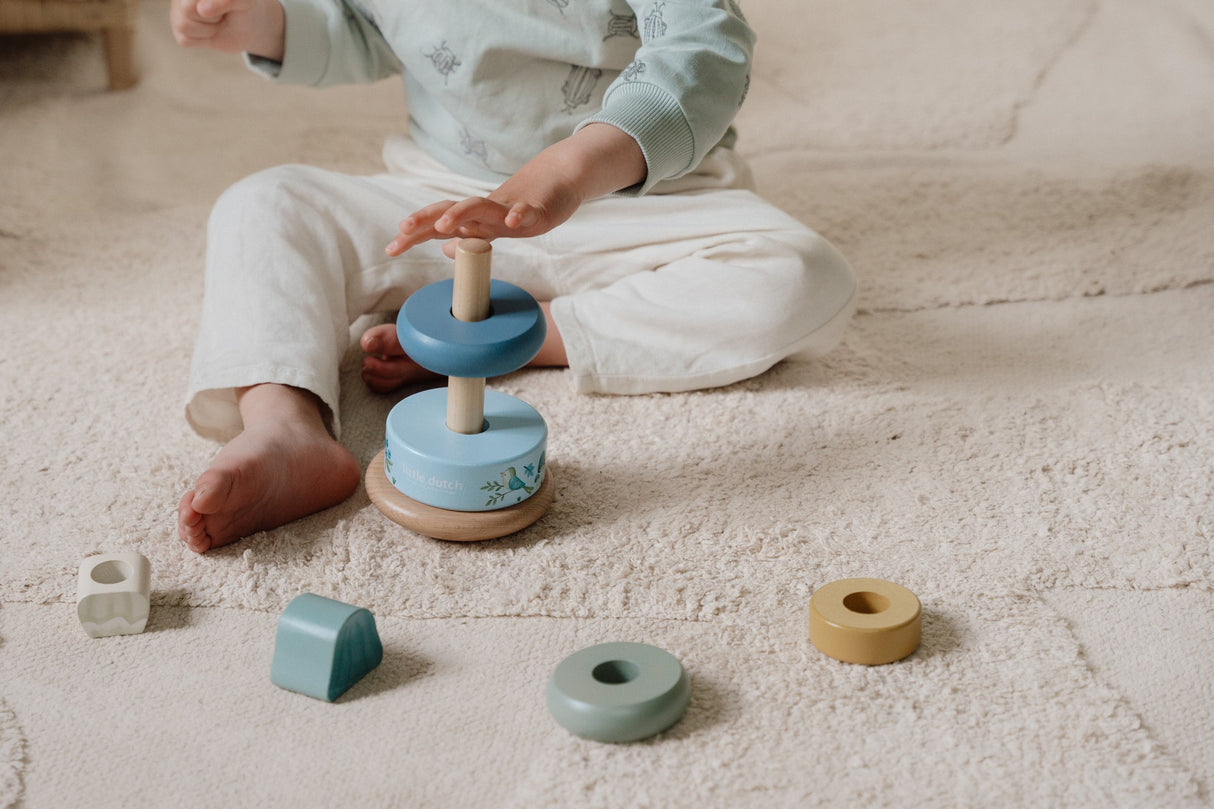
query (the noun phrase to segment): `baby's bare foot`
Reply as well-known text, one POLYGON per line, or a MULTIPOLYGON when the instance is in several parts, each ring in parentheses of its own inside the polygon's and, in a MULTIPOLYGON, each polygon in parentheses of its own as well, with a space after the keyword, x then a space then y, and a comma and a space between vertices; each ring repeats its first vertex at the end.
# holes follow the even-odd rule
POLYGON ((356 490, 362 473, 354 456, 327 433, 318 415, 298 418, 287 412, 280 418, 246 419, 246 429, 224 447, 179 503, 178 524, 180 538, 194 551, 202 553, 262 530, 276 527, 342 502, 356 490))
POLYGON ((362 378, 370 389, 379 393, 387 393, 408 385, 436 378, 436 374, 423 368, 408 357, 400 345, 394 324, 382 324, 368 329, 362 336, 360 344, 366 355, 363 360, 362 378))

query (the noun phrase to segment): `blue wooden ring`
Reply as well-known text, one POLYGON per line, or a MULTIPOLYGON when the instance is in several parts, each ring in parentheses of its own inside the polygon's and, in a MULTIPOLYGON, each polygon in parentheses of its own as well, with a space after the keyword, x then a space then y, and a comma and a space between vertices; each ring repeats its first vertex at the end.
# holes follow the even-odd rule
POLYGON ((690 700, 690 680, 678 659, 664 650, 647 644, 618 642, 595 645, 570 655, 557 666, 547 686, 546 703, 555 720, 574 735, 596 741, 622 743, 647 738, 671 727, 681 718, 690 700))
POLYGON ((449 279, 424 286, 407 299, 397 318, 397 333, 402 347, 411 359, 430 371, 446 376, 485 378, 506 374, 524 366, 538 353, 546 333, 546 321, 536 299, 519 287, 497 279, 490 282, 490 315, 486 320, 475 322, 460 321, 451 314, 454 280, 449 279))
POLYGON ((477 434, 456 433, 445 426, 448 390, 444 387, 427 390, 411 395, 394 406, 387 417, 385 444, 385 476, 396 489, 417 502, 453 511, 476 512, 502 509, 520 503, 539 490, 545 475, 547 428, 542 416, 531 406, 515 397, 490 389, 485 391, 484 405, 485 429, 477 434))

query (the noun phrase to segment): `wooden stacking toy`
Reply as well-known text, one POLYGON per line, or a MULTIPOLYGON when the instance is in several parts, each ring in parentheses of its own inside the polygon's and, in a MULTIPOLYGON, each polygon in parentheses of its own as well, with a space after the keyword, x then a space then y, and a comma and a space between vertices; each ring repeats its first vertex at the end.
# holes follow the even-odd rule
POLYGON ((552 503, 554 484, 546 465, 547 426, 537 410, 514 397, 485 388, 485 378, 509 373, 525 365, 538 353, 546 333, 545 317, 535 298, 517 286, 490 278, 492 245, 486 240, 464 239, 457 243, 454 278, 428 285, 410 296, 400 311, 396 327, 401 345, 410 358, 426 369, 449 377, 447 386, 417 393, 396 404, 387 417, 385 446, 368 467, 366 486, 372 502, 391 520, 418 533, 438 539, 469 541, 490 539, 517 532, 537 521, 552 503))

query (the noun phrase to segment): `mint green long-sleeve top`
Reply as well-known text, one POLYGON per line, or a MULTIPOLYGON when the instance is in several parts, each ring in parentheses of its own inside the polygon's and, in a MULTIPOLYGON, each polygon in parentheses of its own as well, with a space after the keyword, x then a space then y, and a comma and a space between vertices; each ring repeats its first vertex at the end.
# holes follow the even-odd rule
POLYGON ((692 171, 714 145, 733 142, 732 122, 747 92, 754 36, 734 0, 283 0, 286 22, 285 52, 281 66, 250 58, 250 65, 278 81, 319 86, 372 81, 403 73, 411 136, 420 146, 451 169, 484 180, 504 179, 544 148, 591 122, 608 122, 637 139, 647 161, 648 177, 630 193, 643 193, 659 182, 692 171))

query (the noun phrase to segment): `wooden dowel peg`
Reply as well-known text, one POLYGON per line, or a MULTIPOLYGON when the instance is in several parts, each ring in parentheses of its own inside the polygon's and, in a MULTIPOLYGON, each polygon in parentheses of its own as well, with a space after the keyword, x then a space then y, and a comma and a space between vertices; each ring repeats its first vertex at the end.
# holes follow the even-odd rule
MULTIPOLYGON (((457 242, 452 295, 452 314, 458 321, 479 322, 489 317, 492 243, 479 239, 464 239, 457 242)), ((449 377, 446 424, 450 430, 463 434, 478 434, 484 429, 484 402, 485 380, 481 378, 449 377)))
POLYGON ((452 301, 452 315, 458 320, 469 322, 478 322, 486 319, 490 312, 490 282, 492 247, 490 242, 479 239, 463 239, 457 243, 454 270, 452 301))
POLYGON ((472 435, 482 432, 484 427, 484 404, 485 378, 475 378, 449 377, 447 389, 447 408, 446 423, 448 428, 461 434, 472 435))

